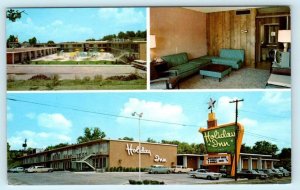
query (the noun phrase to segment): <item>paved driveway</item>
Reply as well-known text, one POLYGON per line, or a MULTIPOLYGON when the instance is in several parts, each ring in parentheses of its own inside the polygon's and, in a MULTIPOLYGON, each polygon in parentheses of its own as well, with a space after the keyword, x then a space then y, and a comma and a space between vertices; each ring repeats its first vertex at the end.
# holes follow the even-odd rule
POLYGON ((40 74, 49 75, 58 74, 61 79, 75 79, 75 77, 83 77, 88 76, 92 77, 96 75, 101 75, 105 78, 110 76, 123 75, 128 75, 132 73, 138 72, 141 76, 146 76, 146 71, 140 70, 135 68, 130 65, 74 65, 70 66, 62 65, 7 65, 7 74, 13 76, 17 80, 26 80, 35 75, 40 74))
MULTIPOLYGON (((107 172, 103 173, 87 172, 54 172, 52 173, 8 173, 8 181, 10 185, 127 185, 129 184, 128 180, 131 179, 138 180, 138 172, 107 172)), ((164 181, 168 185, 187 185, 208 183, 212 183, 224 181, 233 181, 233 179, 222 178, 218 180, 195 179, 190 177, 186 174, 154 174, 142 173, 141 177, 142 179, 164 181)))

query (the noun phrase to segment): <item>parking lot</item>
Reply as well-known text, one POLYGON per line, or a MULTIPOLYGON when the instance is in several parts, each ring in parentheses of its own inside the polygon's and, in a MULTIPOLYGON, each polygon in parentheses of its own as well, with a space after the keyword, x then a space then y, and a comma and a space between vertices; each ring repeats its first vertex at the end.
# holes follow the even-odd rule
MULTIPOLYGON (((103 173, 89 172, 75 172, 59 171, 49 173, 8 173, 8 184, 13 185, 129 185, 128 179, 138 180, 138 172, 107 172, 103 173)), ((141 178, 143 180, 151 180, 164 181, 165 184, 170 185, 185 185, 209 183, 224 182, 230 182, 234 179, 222 178, 218 180, 195 179, 185 174, 154 174, 142 173, 141 178)))

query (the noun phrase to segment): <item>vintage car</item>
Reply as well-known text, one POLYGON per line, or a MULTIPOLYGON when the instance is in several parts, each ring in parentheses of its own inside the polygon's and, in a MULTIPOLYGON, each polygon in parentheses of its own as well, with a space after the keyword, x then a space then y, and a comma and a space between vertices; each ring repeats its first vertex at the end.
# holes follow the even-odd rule
POLYGON ((291 176, 291 172, 286 169, 282 167, 277 168, 279 169, 279 170, 283 175, 284 176, 286 177, 291 176))
POLYGON ((214 179, 218 180, 221 176, 222 178, 222 174, 221 173, 209 172, 208 170, 204 169, 197 169, 197 170, 189 172, 188 173, 189 176, 196 178, 204 178, 210 180, 214 179))
POLYGON ((194 170, 192 169, 194 168, 189 168, 179 165, 175 165, 177 166, 172 166, 171 170, 173 174, 174 173, 187 173, 194 170))
POLYGON ((265 179, 269 176, 267 174, 263 173, 258 173, 257 171, 253 170, 243 170, 239 172, 238 171, 237 176, 240 178, 256 179, 258 178, 261 179, 265 179))
POLYGON ((167 174, 171 173, 171 169, 162 165, 153 165, 148 169, 148 173, 151 174, 160 174, 158 173, 163 174, 167 174))
POLYGON ((53 168, 49 168, 42 166, 33 166, 24 170, 26 171, 24 172, 29 173, 36 173, 49 172, 53 172, 53 168))
POLYGON ((22 167, 14 167, 16 168, 12 168, 7 171, 10 172, 15 173, 24 172, 24 168, 22 167))
POLYGON ((282 177, 285 175, 278 169, 275 168, 271 170, 278 176, 275 177, 282 177))

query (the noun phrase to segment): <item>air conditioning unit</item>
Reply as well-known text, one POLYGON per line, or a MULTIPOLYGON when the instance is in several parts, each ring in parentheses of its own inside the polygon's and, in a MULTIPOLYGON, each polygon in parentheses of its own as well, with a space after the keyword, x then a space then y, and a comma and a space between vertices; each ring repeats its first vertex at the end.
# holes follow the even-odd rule
POLYGON ((274 53, 274 57, 273 64, 275 64, 280 67, 283 68, 290 68, 290 52, 282 52, 278 50, 273 50, 275 51, 274 53))

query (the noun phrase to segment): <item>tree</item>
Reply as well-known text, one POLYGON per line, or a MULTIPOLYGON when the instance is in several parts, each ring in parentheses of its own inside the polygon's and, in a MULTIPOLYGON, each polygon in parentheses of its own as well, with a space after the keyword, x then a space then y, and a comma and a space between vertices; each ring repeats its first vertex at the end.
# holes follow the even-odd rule
POLYGON ((291 148, 283 148, 279 154, 277 155, 280 161, 279 162, 275 162, 275 167, 281 167, 283 166, 290 171, 291 171, 291 148))
POLYGON ((79 143, 82 143, 98 139, 102 139, 106 137, 106 136, 105 132, 101 131, 98 127, 92 128, 88 128, 87 126, 84 130, 84 134, 83 136, 79 136, 77 139, 78 144, 79 143))
POLYGON ((126 35, 128 38, 132 38, 136 37, 136 35, 134 31, 128 31, 127 30, 126 35))
POLYGON ((12 9, 10 9, 6 11, 6 18, 13 22, 17 21, 16 20, 21 18, 23 12, 24 13, 26 14, 25 11, 21 11, 12 9))
POLYGON ((7 40, 7 48, 10 48, 11 44, 12 43, 16 45, 18 47, 19 47, 18 38, 16 36, 12 35, 10 35, 7 40))
POLYGON ((159 143, 157 141, 149 137, 147 140, 147 142, 154 143, 159 143))
POLYGON ((257 142, 256 142, 252 149, 252 152, 258 154, 271 154, 273 156, 277 154, 275 153, 279 150, 277 146, 277 145, 269 143, 271 142, 263 141, 259 141, 257 142))
POLYGON ((253 151, 252 152, 252 147, 248 146, 245 145, 245 143, 241 145, 241 151, 239 152, 246 153, 252 153, 253 151))
POLYGON ((91 39, 86 39, 86 41, 97 41, 93 38, 89 38, 91 39))
POLYGON ((28 40, 28 41, 31 46, 34 46, 37 42, 37 41, 36 37, 34 37, 28 40))
POLYGON ((55 42, 51 40, 50 40, 46 43, 49 45, 55 44, 55 42))
POLYGON ((47 151, 59 148, 65 147, 69 145, 68 143, 61 143, 53 146, 51 145, 47 147, 46 147, 45 151, 47 151))
POLYGON ((124 138, 119 138, 119 140, 124 140, 133 141, 134 139, 130 137, 122 137, 124 138))
POLYGON ((101 39, 99 40, 108 41, 113 41, 111 40, 118 37, 114 34, 111 35, 107 35, 105 36, 101 39))
POLYGON ((126 33, 122 32, 119 32, 118 34, 118 38, 122 39, 126 39, 127 37, 126 33))

